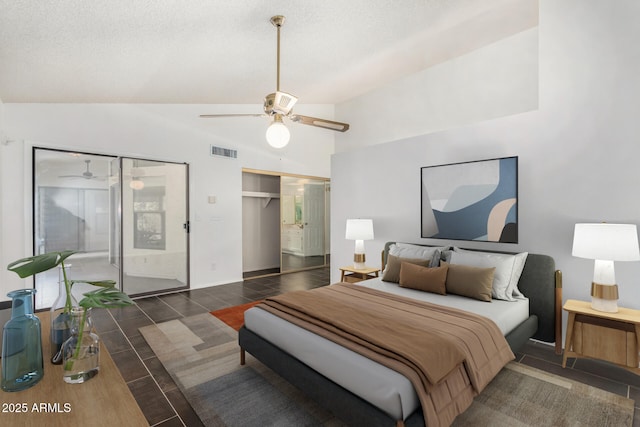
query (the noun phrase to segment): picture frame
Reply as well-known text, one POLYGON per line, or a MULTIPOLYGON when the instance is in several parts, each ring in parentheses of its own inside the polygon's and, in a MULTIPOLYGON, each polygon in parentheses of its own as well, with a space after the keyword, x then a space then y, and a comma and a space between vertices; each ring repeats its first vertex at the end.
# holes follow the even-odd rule
POLYGON ((439 239, 512 243, 518 243, 518 156, 421 167, 421 237, 439 239))

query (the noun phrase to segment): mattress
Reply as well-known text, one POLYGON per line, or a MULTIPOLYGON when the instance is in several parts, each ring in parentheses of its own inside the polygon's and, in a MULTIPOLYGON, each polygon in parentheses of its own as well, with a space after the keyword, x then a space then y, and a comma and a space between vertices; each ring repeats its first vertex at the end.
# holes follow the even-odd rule
MULTIPOLYGON (((405 377, 397 372, 317 335, 258 308, 251 308, 245 312, 245 326, 253 332, 272 343, 326 377, 377 407, 395 419, 404 420, 420 406, 418 397, 410 381, 405 377)), ((399 287, 396 283, 385 282, 378 278, 357 283, 360 285, 420 300, 457 308, 485 316, 494 321, 505 336, 529 316, 529 306, 527 298, 513 302, 494 300, 490 303, 453 295, 438 295, 399 287)))

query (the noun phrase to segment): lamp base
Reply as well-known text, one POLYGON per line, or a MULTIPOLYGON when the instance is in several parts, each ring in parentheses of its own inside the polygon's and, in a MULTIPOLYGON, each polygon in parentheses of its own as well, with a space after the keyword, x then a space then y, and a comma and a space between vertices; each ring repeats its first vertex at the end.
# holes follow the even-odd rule
POLYGON ((362 269, 366 268, 365 265, 365 254, 363 253, 355 253, 354 256, 354 264, 353 268, 356 269, 362 269))
POLYGON ((591 292, 592 300, 591 307, 595 310, 605 312, 614 313, 618 312, 618 307, 617 302, 618 298, 618 288, 616 284, 608 285, 592 282, 591 292))

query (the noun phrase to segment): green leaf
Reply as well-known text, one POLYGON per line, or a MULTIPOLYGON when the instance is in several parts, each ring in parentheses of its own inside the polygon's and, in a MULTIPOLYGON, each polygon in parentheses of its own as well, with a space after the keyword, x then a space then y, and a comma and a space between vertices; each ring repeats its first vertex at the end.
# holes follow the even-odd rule
POLYGON ((77 251, 64 251, 60 252, 51 252, 21 259, 8 264, 7 269, 14 272, 19 275, 20 278, 28 277, 48 270, 55 267, 63 262, 67 258, 77 251))
POLYGON ((84 283, 89 284, 95 286, 110 288, 115 286, 116 282, 112 280, 88 281, 90 280, 73 279, 75 280, 69 280, 69 283, 71 286, 76 283, 84 283))
POLYGON ((124 293, 113 287, 107 287, 85 293, 83 298, 79 303, 79 305, 85 308, 109 308, 124 307, 133 304, 133 301, 124 293))

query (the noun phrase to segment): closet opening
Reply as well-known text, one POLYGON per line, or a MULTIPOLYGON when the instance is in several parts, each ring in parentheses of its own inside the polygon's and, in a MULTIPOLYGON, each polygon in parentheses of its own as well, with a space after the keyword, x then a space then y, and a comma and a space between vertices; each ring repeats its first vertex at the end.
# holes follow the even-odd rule
POLYGON ((316 177, 243 169, 243 184, 242 188, 243 212, 243 278, 247 279, 323 267, 330 263, 329 220, 330 182, 328 178, 316 177))

